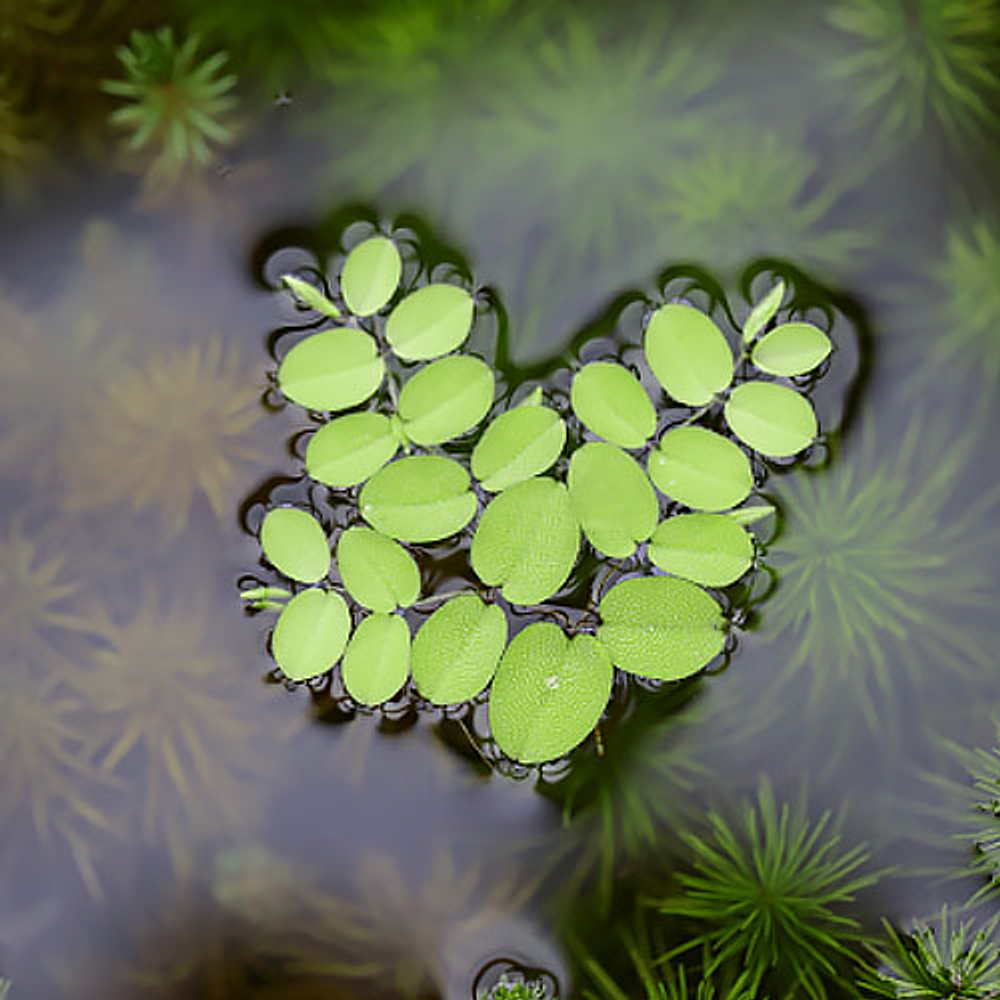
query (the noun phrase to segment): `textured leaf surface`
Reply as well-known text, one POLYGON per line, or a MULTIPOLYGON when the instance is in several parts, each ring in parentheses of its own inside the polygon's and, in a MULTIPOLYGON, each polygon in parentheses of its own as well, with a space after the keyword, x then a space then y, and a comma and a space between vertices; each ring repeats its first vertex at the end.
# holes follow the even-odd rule
POLYGON ((421 583, 419 571, 413 557, 395 541, 376 531, 361 527, 352 527, 340 535, 337 547, 337 562, 343 585, 352 598, 365 608, 375 611, 390 612, 399 607, 407 607, 414 603, 419 595, 421 583))
POLYGON ((463 434, 480 422, 492 406, 495 390, 493 371, 480 359, 466 355, 457 355, 435 361, 422 368, 407 381, 400 394, 398 412, 403 421, 405 434, 416 444, 427 446, 442 443, 463 434))
POLYGON ((568 488, 573 509, 587 539, 597 551, 613 558, 626 558, 634 552, 637 542, 646 540, 655 529, 659 515, 659 506, 654 490, 644 471, 633 458, 617 447, 601 442, 590 442, 575 451, 571 459, 568 477, 568 488))
POLYGON ((312 284, 291 274, 286 274, 281 277, 283 282, 297 300, 312 309, 331 318, 338 318, 341 314, 339 309, 322 291, 312 284))
POLYGON ((454 460, 440 456, 409 456, 394 462, 377 472, 362 489, 359 498, 360 513, 372 527, 390 537, 409 542, 427 542, 440 540, 458 532, 473 518, 477 509, 477 499, 470 489, 470 479, 465 469, 454 460))
POLYGON ((704 667, 722 650, 725 640, 721 608, 711 596, 691 582, 671 577, 629 578, 613 587, 600 602, 599 611, 602 622, 598 630, 598 639, 608 649, 612 662, 621 669, 637 675, 663 680, 676 680, 692 675, 704 667))
POLYGON ((486 585, 502 585, 503 596, 513 604, 530 605, 544 602, 561 588, 571 572, 579 550, 580 533, 565 486, 545 477, 539 477, 512 486, 494 498, 484 511, 471 545, 471 560, 474 571, 486 585))
POLYGON ((649 557, 655 565, 672 574, 707 586, 723 587, 735 582, 751 567, 754 555, 753 542, 748 532, 728 514, 693 513, 671 517, 660 524, 652 536, 648 548, 649 557))
POLYGON ((566 427, 561 417, 552 409, 538 405, 521 405, 500 415, 491 422, 472 452, 472 473, 489 492, 498 492, 547 471, 556 461, 564 448, 566 437, 566 427))
POLYGON ((393 698, 405 684, 410 671, 411 638, 408 623, 397 614, 375 613, 363 619, 354 632, 344 654, 341 671, 346 691, 356 701, 367 706, 375 706, 393 698))
POLYGON ((310 588, 294 596, 278 617, 272 637, 272 652, 276 662, 286 676, 293 681, 304 681, 320 675, 333 666, 341 656, 350 634, 351 620, 346 603, 338 593, 317 588, 310 588))
POLYGON ((650 320, 645 333, 644 348, 649 366, 662 386, 673 399, 691 406, 704 406, 731 383, 735 361, 731 349, 722 332, 712 319, 698 309, 680 303, 670 303, 657 310, 650 320))
POLYGON ((294 346, 280 364, 277 378, 282 391, 290 400, 310 409, 328 411, 347 409, 369 399, 380 385, 384 374, 384 365, 373 338, 363 331, 349 328, 340 328, 311 335, 294 346))
POLYGON ((742 333, 744 343, 751 343, 759 332, 764 329, 778 311, 785 294, 785 284, 783 280, 779 280, 761 300, 753 306, 744 324, 742 333))
POLYGON ((832 345, 827 335, 812 323, 796 322, 780 325, 764 336, 753 348, 751 360, 762 371, 775 375, 788 377, 804 374, 813 370, 831 353, 832 345))
POLYGON ((727 422, 734 433, 747 445, 764 455, 777 458, 792 456, 809 446, 815 439, 818 428, 815 414, 809 401, 799 393, 787 387, 768 382, 748 382, 737 387, 731 394, 724 411, 727 422))
POLYGON ((348 253, 342 272, 340 283, 341 293, 348 308, 356 316, 367 316, 376 312, 388 303, 398 286, 402 268, 399 252, 392 241, 382 236, 375 236, 361 242, 348 253))
POLYGON ((347 488, 365 481, 393 457, 399 446, 389 418, 379 413, 362 412, 338 417, 321 427, 309 440, 305 455, 305 468, 310 477, 334 488, 347 488))
POLYGON ((490 694, 489 717, 491 731, 501 749, 510 757, 523 763, 539 763, 561 757, 581 742, 595 727, 609 699, 613 676, 612 664, 606 651, 592 636, 580 635, 569 640, 554 623, 540 622, 529 625, 514 638, 500 662, 490 694))
POLYGON ((316 583, 328 574, 330 565, 330 551, 328 539, 323 528, 311 514, 294 508, 276 508, 266 514, 260 527, 260 542, 264 555, 273 566, 290 578, 305 583, 316 583))
POLYGON ((640 448, 656 430, 656 415, 653 405, 643 387, 631 372, 621 365, 604 362, 594 362, 583 367, 574 378, 571 390, 571 404, 576 415, 591 432, 614 444, 627 448, 640 448))
POLYGON ((405 360, 425 360, 441 356, 458 348, 470 334, 474 315, 474 300, 467 290, 454 285, 441 283, 431 283, 409 294, 394 307, 386 324, 385 335, 394 352, 405 360))
POLYGON ((749 460, 737 445, 713 431, 694 426, 676 428, 666 432, 648 458, 648 472, 655 486, 667 496, 691 508, 712 511, 725 510, 742 502, 750 492, 753 482, 749 460))
POLYGON ((461 595, 451 599, 427 619, 418 632, 413 644, 413 671, 415 683, 420 694, 434 704, 455 704, 473 698, 486 688, 494 674, 507 641, 508 629, 506 615, 500 607, 485 603, 475 595, 461 595))

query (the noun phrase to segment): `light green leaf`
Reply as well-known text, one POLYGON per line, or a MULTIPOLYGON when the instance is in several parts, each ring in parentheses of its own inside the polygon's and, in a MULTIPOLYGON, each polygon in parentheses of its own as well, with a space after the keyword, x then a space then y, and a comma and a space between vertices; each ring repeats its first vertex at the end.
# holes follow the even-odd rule
POLYGON ((319 429, 308 441, 305 456, 305 465, 308 475, 315 480, 335 488, 347 488, 365 481, 392 458, 399 446, 390 419, 379 413, 361 412, 335 418, 319 429))
POLYGON ((409 294, 394 307, 386 323, 385 335, 395 354, 407 361, 432 359, 453 351, 465 341, 471 329, 474 315, 474 301, 468 290, 451 284, 431 283, 409 294))
POLYGON ((386 535, 407 542, 428 542, 440 540, 458 532, 472 519, 477 510, 477 499, 470 489, 470 479, 465 469, 454 460, 439 456, 409 456, 392 463, 377 472, 362 489, 359 498, 360 513, 372 527, 386 535))
POLYGON ((566 427, 559 414, 553 410, 535 403, 528 402, 503 413, 491 422, 472 452, 471 463, 473 475, 478 479, 485 490, 499 492, 518 482, 524 481, 548 470, 562 453, 566 438, 566 427))
POLYGON ((698 672, 723 649, 725 638, 721 608, 712 597, 695 584, 672 577, 653 576, 627 579, 613 587, 600 602, 599 611, 602 621, 597 634, 600 641, 608 650, 613 663, 621 669, 637 675, 662 680, 679 680, 698 672))
POLYGON ((742 334, 744 343, 749 344, 766 326, 778 311, 785 294, 785 282, 780 279, 760 301, 753 306, 744 324, 742 334))
POLYGON ((442 443, 459 436, 474 427, 488 412, 494 400, 495 386, 493 371, 479 358, 466 355, 456 355, 435 361, 421 368, 404 385, 399 397, 398 410, 407 437, 416 444, 427 446, 442 443))
POLYGON ((338 328, 311 335, 294 346, 280 364, 277 378, 282 391, 290 400, 310 409, 328 411, 347 409, 369 399, 380 386, 384 373, 384 365, 373 338, 363 331, 350 328, 338 328))
POLYGON ((419 595, 421 583, 419 571, 413 557, 395 541, 374 530, 355 526, 341 533, 337 546, 337 562, 343 585, 352 598, 366 609, 388 613, 399 607, 405 608, 414 603, 419 595))
POLYGON ((707 586, 724 587, 736 581, 751 567, 754 556, 754 545, 751 537, 742 526, 726 514, 692 513, 671 517, 661 523, 653 534, 648 546, 649 557, 656 566, 672 574, 707 586))
POLYGON ((331 318, 338 318, 341 314, 340 310, 333 302, 314 285, 291 274, 284 274, 281 280, 292 293, 297 300, 310 308, 331 318))
POLYGON ((701 427, 685 426, 666 431, 648 459, 648 472, 653 482, 662 493, 674 500, 691 508, 712 511, 721 511, 739 504, 749 495, 753 482, 749 460, 743 451, 730 440, 714 432, 701 427))
POLYGON ((685 304, 671 303, 661 307, 653 314, 645 332, 644 348, 648 364, 661 385, 674 400, 692 406, 704 406, 731 383, 735 362, 731 349, 722 332, 711 318, 699 310, 685 304))
POLYGON ((580 534, 566 488, 552 479, 540 477, 513 485, 495 497, 483 512, 471 546, 471 564, 478 577, 487 585, 502 585, 503 596, 513 604, 530 605, 543 603, 563 586, 575 563, 580 543, 580 534))
POLYGON ((808 447, 815 439, 818 428, 815 414, 809 401, 797 392, 784 386, 765 382, 748 382, 739 386, 732 392, 724 410, 729 427, 745 444, 764 455, 777 458, 790 457, 808 447))
POLYGON ((767 517, 772 515, 776 512, 776 508, 769 504, 758 504, 743 507, 729 511, 726 515, 738 523, 747 526, 751 525, 767 517))
POLYGON ((253 588, 241 591, 239 596, 243 599, 254 602, 269 602, 275 600, 283 600, 291 597, 291 592, 283 588, 264 586, 253 588))
POLYGON ((568 489, 574 513, 591 545, 599 552, 612 558, 626 558, 634 552, 637 542, 646 540, 655 529, 659 515, 659 505, 654 491, 645 473, 635 460, 617 447, 601 442, 590 442, 575 451, 571 459, 568 477, 568 489))
POLYGON ((502 751, 515 760, 528 764, 545 762, 563 756, 585 739, 597 724, 608 702, 613 679, 613 668, 607 652, 591 635, 578 635, 570 641, 554 623, 537 622, 527 626, 513 640, 502 658, 492 685, 489 703, 489 721, 492 734, 502 751))
POLYGON ((363 619, 355 630, 345 651, 341 668, 342 679, 349 695, 358 703, 374 707, 393 698, 405 684, 410 671, 411 645, 410 629, 406 621, 396 614, 375 613, 363 619))
POLYGON ((499 606, 487 604, 474 595, 461 595, 451 599, 427 619, 417 633, 413 648, 413 671, 415 684, 423 697, 435 704, 454 704, 472 699, 486 688, 493 676, 507 641, 508 627, 505 612, 499 606))
POLYGON ((273 566, 289 578, 305 583, 315 583, 327 576, 330 566, 330 552, 329 543, 324 529, 312 515, 304 511, 292 508, 275 508, 265 515, 260 530, 260 542, 264 555, 273 566))
POLYGON ((394 243, 386 237, 376 236, 365 240, 354 247, 347 255, 340 279, 340 289, 348 309, 356 316, 367 316, 376 312, 388 303, 398 286, 402 270, 400 255, 394 243))
POLYGON ((781 376, 794 376, 804 374, 816 368, 831 352, 832 344, 824 332, 812 324, 801 322, 781 324, 767 334, 754 346, 751 356, 752 363, 761 370, 770 374, 781 376))
POLYGON ((351 619, 346 603, 338 593, 317 588, 310 588, 294 596, 278 617, 272 637, 271 648, 275 660, 285 675, 293 681, 304 681, 320 675, 332 667, 340 657, 347 642, 351 627, 351 619))
POLYGON ((643 387, 631 372, 621 365, 605 362, 594 362, 584 366, 574 377, 571 390, 571 404, 576 415, 591 432, 614 444, 627 448, 641 448, 656 429, 656 415, 653 405, 643 387))

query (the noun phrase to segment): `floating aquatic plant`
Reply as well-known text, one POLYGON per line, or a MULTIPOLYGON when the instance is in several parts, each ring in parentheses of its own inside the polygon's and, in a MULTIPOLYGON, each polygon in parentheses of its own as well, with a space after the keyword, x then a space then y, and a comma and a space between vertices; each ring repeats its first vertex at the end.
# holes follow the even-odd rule
POLYGON ((130 151, 150 151, 155 153, 149 173, 151 183, 175 180, 191 167, 204 167, 214 160, 217 148, 231 144, 236 133, 228 119, 237 102, 232 92, 237 82, 233 74, 220 74, 229 56, 220 50, 202 61, 198 56, 199 38, 193 34, 182 42, 175 40, 172 28, 164 27, 154 32, 134 31, 127 46, 122 46, 117 53, 127 78, 103 81, 102 90, 129 102, 112 113, 111 123, 132 133, 126 145, 130 151))

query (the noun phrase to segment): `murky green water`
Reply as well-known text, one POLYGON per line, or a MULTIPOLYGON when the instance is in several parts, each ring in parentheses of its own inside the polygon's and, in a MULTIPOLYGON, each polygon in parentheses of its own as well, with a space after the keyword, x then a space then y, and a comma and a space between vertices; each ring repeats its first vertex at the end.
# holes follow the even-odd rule
MULTIPOLYGON (((209 0, 0 0, 0 974, 13 980, 12 997, 470 997, 479 970, 497 959, 550 971, 563 995, 617 999, 593 972, 599 964, 625 997, 644 997, 622 935, 692 864, 685 835, 704 833, 710 808, 730 816, 766 775, 780 801, 806 794, 809 814, 841 813, 843 845, 868 844, 867 872, 894 868, 842 909, 876 936, 883 917, 905 928, 982 887, 968 834, 986 827, 961 752, 998 743, 1000 412, 1000 10, 972 0, 936 17, 933 0, 846 0, 831 4, 590 4, 399 0, 367 4, 209 0), (673 686, 620 694, 601 737, 542 775, 496 764, 478 743, 484 711, 356 711, 319 685, 288 690, 272 676, 267 616, 247 616, 236 595, 240 579, 259 570, 257 542, 244 528, 256 501, 293 490, 306 414, 278 406, 268 379, 279 331, 301 319, 274 286, 279 273, 326 253, 350 222, 369 216, 383 227, 410 226, 458 254, 506 314, 510 377, 541 377, 540 363, 605 328, 632 289, 650 293, 667 267, 691 263, 743 308, 745 267, 760 260, 809 274, 849 331, 846 369, 818 390, 826 428, 846 418, 824 468, 771 475, 767 488, 782 510, 767 556, 778 586, 757 606, 725 669, 673 686), (137 81, 162 79, 164 57, 200 32, 191 67, 224 50, 230 58, 205 76, 181 135, 156 131, 191 96, 191 69, 178 71, 159 113, 149 90, 102 92, 102 80, 127 78, 115 53, 133 29, 174 31, 136 63, 137 81), (127 144, 145 124, 152 131, 140 150, 127 144)), ((692 936, 691 925, 651 914, 653 958, 692 936)), ((824 985, 828 996, 853 996, 850 961, 824 985)))

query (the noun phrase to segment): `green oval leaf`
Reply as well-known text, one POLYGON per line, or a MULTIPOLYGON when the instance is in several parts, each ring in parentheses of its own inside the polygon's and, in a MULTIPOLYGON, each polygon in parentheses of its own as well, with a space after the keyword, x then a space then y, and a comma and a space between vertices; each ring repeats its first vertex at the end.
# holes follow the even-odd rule
POLYGON ((750 447, 764 455, 777 458, 790 457, 811 445, 816 436, 818 428, 815 414, 809 401, 797 392, 787 387, 768 382, 748 382, 739 386, 732 392, 724 410, 727 422, 735 435, 750 447))
POLYGON ((337 328, 312 335, 297 343, 282 360, 277 375, 279 387, 288 398, 302 406, 315 410, 332 411, 350 408, 370 398, 380 385, 384 374, 384 365, 373 338, 363 331, 350 328, 337 328))
POLYGON ((342 678, 348 694, 358 703, 369 706, 376 706, 394 697, 405 684, 410 671, 411 643, 409 626, 400 616, 386 613, 375 613, 363 619, 356 629, 347 646, 341 667, 342 678))
POLYGON ((744 452, 730 440, 705 428, 689 426, 676 428, 664 433, 657 448, 652 451, 648 460, 648 472, 653 482, 662 493, 674 500, 691 508, 712 511, 726 510, 740 503, 748 496, 753 485, 750 463, 744 452))
POLYGON ((386 535, 407 542, 428 542, 440 540, 458 532, 472 519, 477 510, 477 499, 471 491, 468 473, 454 460, 439 456, 410 456, 391 463, 376 473, 362 489, 359 498, 360 513, 372 527, 386 535))
POLYGON ((335 488, 347 488, 365 481, 392 458, 399 446, 390 420, 382 414, 363 412, 338 417, 321 427, 308 441, 305 456, 305 465, 308 475, 315 480, 335 488))
POLYGON ((579 550, 580 533, 565 487, 546 477, 539 477, 512 486, 495 497, 483 512, 471 545, 471 564, 478 577, 487 585, 501 585, 503 596, 513 604, 530 605, 543 603, 561 588, 571 572, 579 550))
POLYGON ((266 514, 260 527, 260 542, 264 555, 273 566, 289 578, 305 583, 315 583, 327 576, 330 566, 330 552, 329 543, 324 529, 312 515, 304 511, 292 508, 276 508, 266 514))
POLYGON ((759 369, 770 374, 789 377, 804 374, 816 368, 831 352, 832 344, 824 332, 812 324, 801 322, 794 322, 780 325, 764 336, 753 348, 751 360, 759 369))
POLYGON ((678 303, 671 303, 661 307, 653 314, 645 333, 644 348, 648 364, 659 382, 670 396, 679 402, 693 406, 705 405, 730 384, 733 375, 734 361, 731 349, 722 332, 711 318, 696 308, 678 303))
POLYGON ((722 650, 725 638, 721 608, 712 597, 695 584, 671 577, 628 578, 613 587, 600 602, 599 611, 602 622, 598 630, 598 638, 607 649, 614 664, 627 672, 659 680, 678 680, 698 672, 722 650))
POLYGON ((395 354, 406 361, 426 360, 449 353, 461 345, 469 335, 474 317, 474 300, 466 289, 451 284, 433 283, 420 288, 403 298, 392 310, 386 324, 385 335, 395 354))
POLYGON ((403 387, 399 397, 398 412, 402 419, 404 432, 412 442, 425 446, 439 444, 461 435, 479 423, 490 409, 496 392, 493 371, 479 358, 466 355, 457 355, 435 361, 423 367, 411 377, 403 387))
POLYGON ((281 280, 297 300, 310 308, 331 318, 338 318, 341 314, 340 309, 315 286, 308 282, 291 274, 284 274, 281 280))
POLYGON ((779 309, 785 293, 785 282, 780 279, 759 302, 753 306, 744 324, 742 334, 744 343, 750 343, 757 335, 770 321, 779 309))
POLYGON ((574 377, 571 390, 571 404, 576 415, 591 432, 614 444, 627 448, 640 448, 656 430, 656 415, 653 405, 643 387, 630 371, 617 363, 595 362, 584 366, 574 377))
POLYGON ((371 529, 353 526, 342 533, 337 543, 337 563, 344 587, 353 599, 369 610, 389 613, 399 607, 408 607, 416 601, 419 595, 421 583, 419 571, 413 557, 395 541, 371 529))
POLYGON ((736 581, 751 567, 754 556, 753 540, 744 528, 727 514, 692 513, 672 517, 662 522, 653 534, 648 546, 649 557, 655 565, 672 574, 707 586, 724 587, 736 581))
POLYGON ((416 686, 421 695, 432 703, 440 705, 459 703, 473 698, 486 688, 493 676, 507 641, 508 629, 506 616, 500 607, 485 603, 475 595, 461 595, 451 599, 427 619, 417 633, 413 647, 413 673, 416 686))
POLYGON ((578 449, 571 458, 568 477, 568 488, 573 509, 587 539, 597 551, 612 558, 626 558, 634 552, 637 542, 646 540, 655 529, 659 515, 659 504, 649 479, 635 460, 617 447, 601 442, 590 442, 578 449))
POLYGON ((294 596, 278 617, 272 637, 271 648, 275 660, 285 675, 293 681, 304 681, 320 675, 332 667, 340 657, 347 642, 351 627, 351 619, 346 603, 338 593, 317 588, 310 588, 294 596))
POLYGON ((773 505, 767 504, 754 504, 728 511, 726 516, 732 519, 741 525, 748 526, 774 514, 777 510, 773 505))
POLYGON ((394 243, 384 236, 376 236, 365 240, 354 247, 348 254, 343 267, 340 282, 340 290, 348 309, 356 316, 367 316, 376 312, 388 303, 398 286, 402 270, 400 255, 394 243))
POLYGON ((472 452, 471 465, 473 474, 487 491, 499 492, 516 483, 527 480, 548 470, 562 453, 566 438, 566 426, 557 412, 543 405, 522 405, 501 414, 491 422, 472 452))
POLYGON ((515 760, 528 764, 544 762, 563 756, 586 738, 596 725, 609 700, 613 678, 613 668, 607 652, 592 636, 578 635, 570 641, 554 623, 538 622, 529 625, 515 637, 501 659, 490 693, 489 720, 492 733, 502 751, 515 760))

